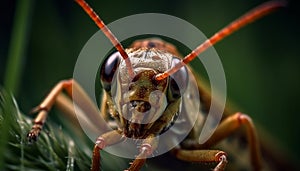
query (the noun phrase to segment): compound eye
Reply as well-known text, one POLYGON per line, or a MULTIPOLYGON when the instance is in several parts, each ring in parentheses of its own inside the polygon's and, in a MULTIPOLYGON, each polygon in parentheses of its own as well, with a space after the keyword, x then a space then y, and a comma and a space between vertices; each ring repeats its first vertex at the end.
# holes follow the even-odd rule
POLYGON ((117 69, 120 63, 122 57, 121 56, 119 53, 120 52, 115 52, 104 60, 101 67, 100 74, 101 83, 103 87, 106 91, 110 91, 111 90, 111 86, 112 80, 117 69))
MULTIPOLYGON (((188 72, 186 67, 184 66, 175 73, 170 76, 169 91, 171 92, 169 93, 172 99, 177 99, 181 97, 181 96, 185 91, 187 87, 189 78, 188 76, 188 72)), ((171 65, 172 69, 176 64, 181 62, 181 60, 179 58, 173 57, 172 62, 172 67, 171 65)))

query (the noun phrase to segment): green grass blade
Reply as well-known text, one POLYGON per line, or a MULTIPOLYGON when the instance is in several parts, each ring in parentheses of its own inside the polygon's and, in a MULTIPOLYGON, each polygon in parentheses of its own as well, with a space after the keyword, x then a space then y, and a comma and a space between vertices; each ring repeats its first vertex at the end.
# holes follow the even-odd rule
POLYGON ((0 170, 41 170, 84 170, 89 170, 91 158, 90 155, 90 151, 87 152, 83 149, 88 149, 87 145, 81 142, 80 148, 70 136, 69 134, 54 124, 46 124, 42 132, 39 137, 38 141, 29 145, 26 136, 27 132, 31 129, 32 123, 31 119, 20 113, 20 112, 12 97, 2 89, 0 89, 0 161, 0 170))
POLYGON ((17 5, 14 22, 13 26, 12 35, 10 42, 10 46, 9 46, 7 66, 5 73, 4 83, 4 87, 12 92, 16 95, 18 91, 20 76, 22 72, 22 63, 24 59, 23 59, 25 55, 25 50, 27 46, 29 29, 31 14, 34 0, 29 0, 27 1, 23 0, 19 0, 17 4, 17 5))

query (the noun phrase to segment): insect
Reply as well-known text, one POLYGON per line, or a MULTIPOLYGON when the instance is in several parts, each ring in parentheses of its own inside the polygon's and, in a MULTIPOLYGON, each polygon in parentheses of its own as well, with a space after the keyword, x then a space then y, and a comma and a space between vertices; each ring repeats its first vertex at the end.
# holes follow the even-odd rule
MULTIPOLYGON (((91 170, 99 170, 100 166, 100 151, 109 146, 123 141, 128 138, 139 139, 141 142, 137 156, 127 170, 140 170, 146 161, 160 145, 160 140, 155 138, 166 132, 173 129, 173 125, 179 122, 186 122, 186 124, 194 127, 189 134, 176 148, 172 149, 172 153, 179 159, 192 162, 215 163, 214 170, 219 171, 224 170, 229 160, 226 151, 209 149, 244 126, 245 128, 244 133, 241 137, 246 139, 250 161, 248 161, 249 166, 254 170, 262 170, 264 166, 261 154, 259 141, 256 132, 255 127, 250 117, 239 112, 232 114, 225 110, 221 122, 211 137, 204 144, 199 144, 197 140, 203 124, 203 118, 196 121, 195 126, 190 120, 191 116, 194 116, 193 111, 189 111, 190 107, 189 102, 191 94, 191 86, 187 83, 194 82, 201 97, 200 101, 201 105, 201 114, 204 118, 210 109, 211 99, 209 95, 202 87, 200 83, 190 80, 190 75, 192 72, 186 65, 205 50, 232 33, 247 24, 267 14, 284 5, 283 3, 274 1, 266 3, 258 7, 247 13, 224 28, 200 45, 193 51, 185 57, 181 59, 179 54, 174 46, 164 41, 157 39, 148 39, 134 42, 130 48, 124 49, 120 43, 88 4, 83 0, 75 0, 88 14, 95 22, 112 43, 118 51, 107 58, 103 63, 100 70, 100 79, 103 89, 101 109, 103 116, 108 122, 112 120, 115 124, 114 129, 103 134, 98 137, 93 150, 91 170), (183 109, 185 114, 181 116, 183 109)), ((72 97, 73 90, 79 92, 82 100, 77 102, 91 113, 97 116, 97 110, 80 86, 74 79, 59 82, 50 93, 35 110, 38 114, 34 121, 32 129, 28 134, 29 141, 35 141, 40 133, 47 117, 48 113, 62 91, 66 90, 67 94, 72 97)))

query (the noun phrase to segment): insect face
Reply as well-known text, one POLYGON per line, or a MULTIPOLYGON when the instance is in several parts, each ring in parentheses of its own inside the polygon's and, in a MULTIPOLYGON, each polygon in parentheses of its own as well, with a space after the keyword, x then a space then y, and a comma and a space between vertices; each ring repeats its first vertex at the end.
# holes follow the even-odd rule
MULTIPOLYGON (((163 80, 156 80, 155 76, 173 67, 177 63, 181 60, 168 52, 159 49, 159 47, 165 43, 160 40, 140 42, 143 45, 147 44, 142 48, 135 48, 125 49, 131 61, 134 73, 135 74, 132 80, 128 74, 126 64, 118 52, 115 53, 108 57, 104 62, 101 69, 101 82, 103 87, 110 97, 115 108, 117 116, 112 117, 118 120, 119 126, 127 137, 143 138, 152 133, 148 128, 159 118, 163 115, 169 104, 178 102, 187 85, 188 73, 185 66, 175 74, 163 80)), ((168 118, 171 123, 178 111, 175 110, 172 117, 168 118)), ((162 132, 167 129, 163 127, 162 132)))

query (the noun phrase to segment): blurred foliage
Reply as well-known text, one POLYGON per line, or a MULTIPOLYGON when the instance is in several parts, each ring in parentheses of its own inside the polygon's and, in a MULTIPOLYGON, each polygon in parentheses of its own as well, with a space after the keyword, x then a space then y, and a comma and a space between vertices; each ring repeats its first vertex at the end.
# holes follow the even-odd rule
POLYGON ((26 137, 27 132, 31 129, 32 123, 31 119, 30 119, 20 112, 13 98, 6 92, 0 89, 0 133, 1 141, 0 149, 1 153, 0 166, 0 170, 70 170, 68 171, 77 170, 88 170, 90 166, 90 150, 81 144, 80 148, 77 148, 75 142, 65 133, 58 127, 53 127, 47 124, 46 127, 36 143, 28 144, 26 137))
MULTIPOLYGON (((300 118, 298 106, 300 93, 300 63, 298 43, 300 33, 299 14, 299 6, 297 1, 290 1, 288 7, 280 10, 244 28, 218 44, 215 47, 222 60, 227 79, 228 93, 228 98, 240 107, 243 112, 247 113, 277 139, 278 143, 290 152, 290 155, 299 160, 297 155, 300 151, 299 129, 298 122, 300 118)), ((37 1, 33 4, 31 24, 26 53, 26 58, 22 64, 24 69, 21 73, 19 88, 20 92, 15 96, 23 112, 28 111, 39 103, 55 83, 63 79, 72 77, 73 70, 78 54, 85 43, 98 29, 78 6, 75 2, 68 0, 49 0, 47 1, 37 1)), ((128 1, 90 1, 90 4, 100 15, 105 22, 109 23, 120 18, 138 13, 153 12, 170 14, 183 19, 193 24, 208 36, 212 34, 251 8, 263 2, 259 0, 246 1, 242 0, 222 1, 218 0, 206 1, 189 0, 185 1, 173 0, 161 1, 157 0, 141 2, 136 0, 128 1)), ((2 2, 0 13, 1 20, 0 35, 0 84, 3 84, 3 78, 6 67, 8 49, 15 14, 16 0, 2 2)))

